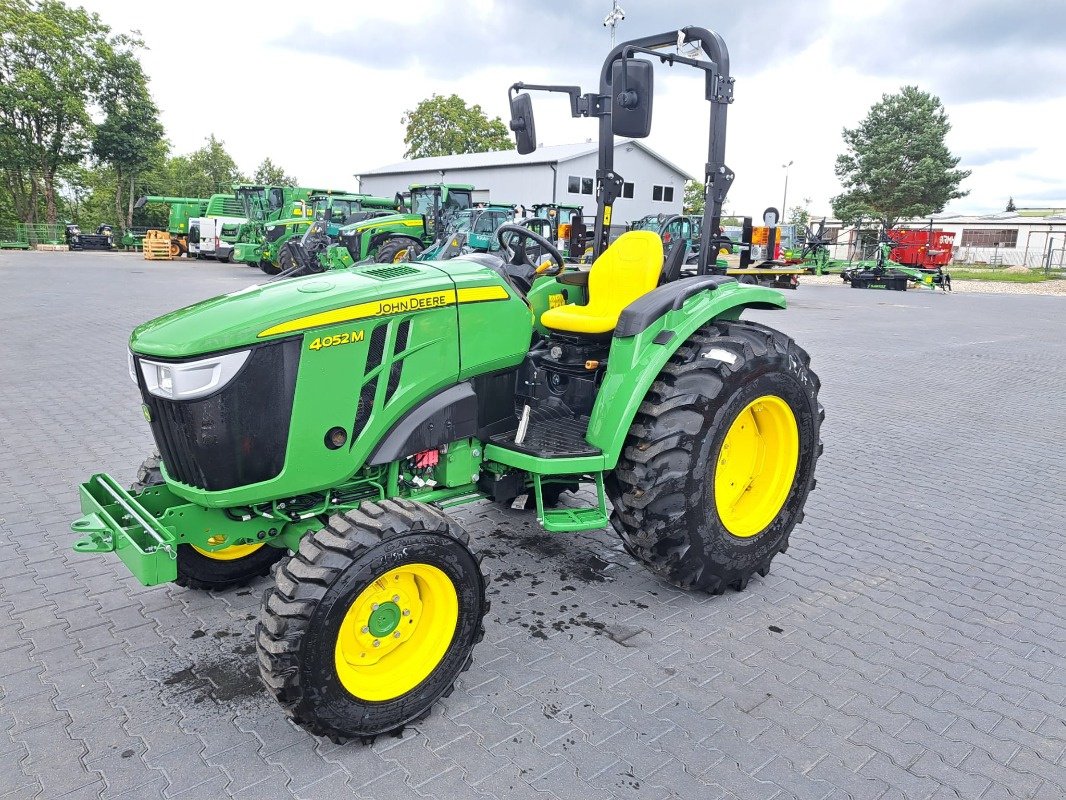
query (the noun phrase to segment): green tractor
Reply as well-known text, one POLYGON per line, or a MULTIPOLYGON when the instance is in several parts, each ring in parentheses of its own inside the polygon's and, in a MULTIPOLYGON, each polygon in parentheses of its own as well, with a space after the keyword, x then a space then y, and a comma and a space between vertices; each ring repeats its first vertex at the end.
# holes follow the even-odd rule
MULTIPOLYGON (((392 262, 413 258, 428 246, 432 245, 449 226, 451 216, 473 207, 472 194, 474 186, 463 184, 419 184, 410 186, 409 213, 401 212, 360 222, 342 229, 341 238, 353 261, 357 262, 372 259, 378 262, 392 262)), ((398 193, 395 208, 402 208, 405 202, 398 193)))
POLYGON ((169 210, 167 230, 171 237, 171 257, 176 258, 183 254, 189 255, 188 238, 190 229, 189 220, 205 215, 210 200, 201 198, 161 196, 141 196, 134 204, 134 210, 141 210, 149 203, 165 204, 169 206, 169 210))
POLYGON ((328 215, 331 229, 330 235, 336 237, 341 227, 385 215, 394 210, 394 200, 362 194, 324 192, 313 194, 308 198, 307 207, 297 207, 300 213, 292 217, 279 219, 266 224, 259 265, 265 274, 274 275, 293 267, 292 256, 285 243, 305 233, 313 220, 324 220, 328 215))
POLYGON ((277 220, 304 216, 307 212, 307 199, 313 195, 330 193, 334 190, 302 187, 237 184, 234 188, 234 194, 243 209, 243 215, 248 221, 241 226, 233 251, 233 261, 256 267, 260 266, 266 225, 277 220))
POLYGON ((558 241, 565 237, 559 236, 559 226, 571 223, 576 216, 580 221, 583 217, 583 206, 567 205, 552 203, 538 203, 531 206, 531 213, 534 218, 547 219, 551 224, 551 234, 553 240, 558 241))
POLYGON ((598 92, 582 95, 579 86, 511 86, 511 126, 522 154, 536 148, 530 89, 567 92, 575 116, 597 117, 600 131, 594 263, 587 271, 569 267, 551 242, 528 228, 504 224, 495 235, 531 241, 551 254, 550 268, 536 270, 518 244, 446 260, 373 265, 274 282, 205 301, 144 324, 131 334, 129 367, 160 454, 145 461, 131 489, 100 473, 80 486, 83 516, 73 523, 79 553, 116 553, 142 583, 224 590, 273 571, 257 625, 258 660, 264 683, 293 720, 317 735, 370 740, 424 718, 471 662, 471 653, 485 633, 487 576, 450 506, 488 499, 504 503, 531 492, 540 525, 553 532, 598 530, 612 524, 630 554, 675 586, 713 593, 744 589, 755 574, 765 576, 802 516, 821 448, 818 382, 806 353, 785 334, 740 318, 745 309, 783 309, 782 294, 710 273, 706 258, 686 269, 682 247, 665 248, 655 232, 627 232, 608 247, 611 211, 624 183, 613 167, 615 135, 639 139, 650 131, 654 67, 637 53, 704 71, 712 121, 705 178, 708 189, 701 254, 717 252, 712 238, 733 173, 724 164, 726 110, 733 94, 725 44, 715 32, 691 27, 621 43, 605 59, 598 92), (576 496, 557 507, 558 496, 578 484, 590 487, 592 501, 576 496), (702 45, 707 60, 675 54, 679 45, 702 45))

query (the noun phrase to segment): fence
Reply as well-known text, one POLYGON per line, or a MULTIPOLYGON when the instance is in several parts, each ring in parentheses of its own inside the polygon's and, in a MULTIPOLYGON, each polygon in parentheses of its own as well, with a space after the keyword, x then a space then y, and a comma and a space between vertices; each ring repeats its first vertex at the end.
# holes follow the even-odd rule
POLYGON ((0 229, 0 241, 4 242, 4 246, 28 248, 40 244, 56 245, 66 243, 65 224, 36 224, 18 223, 12 228, 0 229))

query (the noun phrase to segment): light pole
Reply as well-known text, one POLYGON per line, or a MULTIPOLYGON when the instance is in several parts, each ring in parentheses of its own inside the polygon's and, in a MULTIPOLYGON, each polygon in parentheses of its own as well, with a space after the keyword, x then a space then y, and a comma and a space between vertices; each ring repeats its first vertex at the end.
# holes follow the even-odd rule
POLYGON ((617 0, 613 0, 611 12, 604 18, 603 25, 610 28, 611 32, 611 46, 613 51, 615 44, 616 25, 625 18, 625 11, 619 5, 617 0))
POLYGON ((787 197, 788 185, 789 169, 795 161, 791 160, 786 164, 781 165, 785 170, 784 190, 782 203, 781 216, 781 221, 783 225, 787 219, 787 197))

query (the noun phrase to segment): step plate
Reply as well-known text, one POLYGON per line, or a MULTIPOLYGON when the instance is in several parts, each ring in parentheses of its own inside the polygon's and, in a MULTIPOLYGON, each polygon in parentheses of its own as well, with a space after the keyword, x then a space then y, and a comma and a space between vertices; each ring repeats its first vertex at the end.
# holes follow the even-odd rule
POLYGON ((526 437, 520 445, 515 443, 516 429, 490 437, 489 442, 507 449, 539 457, 548 458, 580 457, 601 455, 601 450, 588 443, 585 439, 589 421, 589 417, 554 417, 547 419, 538 419, 531 415, 526 437))

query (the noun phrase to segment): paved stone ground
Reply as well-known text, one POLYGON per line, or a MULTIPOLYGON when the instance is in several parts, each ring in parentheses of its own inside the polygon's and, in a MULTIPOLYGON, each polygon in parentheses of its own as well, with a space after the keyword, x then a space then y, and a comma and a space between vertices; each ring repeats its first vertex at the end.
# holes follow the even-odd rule
POLYGON ((841 287, 801 287, 788 313, 762 314, 804 344, 823 380, 825 454, 805 521, 769 577, 723 597, 691 596, 666 587, 625 555, 609 533, 546 536, 524 515, 477 504, 459 512, 495 576, 487 635, 453 695, 416 729, 368 747, 317 740, 290 724, 257 683, 251 635, 264 580, 251 589, 210 595, 171 587, 141 588, 114 557, 76 557, 67 526, 78 511, 75 484, 105 469, 127 482, 151 444, 126 367, 125 340, 135 323, 189 301, 249 284, 258 274, 240 266, 147 262, 124 254, 0 254, 0 798, 466 798, 870 798, 1061 798, 1066 796, 1066 561, 1062 553, 1066 515, 1066 351, 1064 298, 859 292, 841 287))

